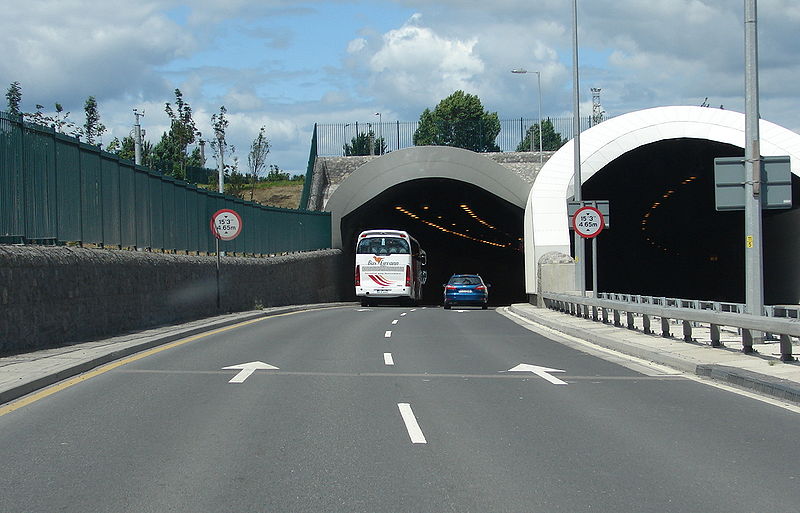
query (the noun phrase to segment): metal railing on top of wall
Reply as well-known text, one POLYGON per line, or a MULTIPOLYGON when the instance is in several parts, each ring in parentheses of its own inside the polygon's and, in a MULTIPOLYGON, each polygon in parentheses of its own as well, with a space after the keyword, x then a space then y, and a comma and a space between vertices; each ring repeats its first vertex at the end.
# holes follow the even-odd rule
POLYGON ((222 243, 222 249, 229 252, 247 254, 270 254, 330 248, 330 213, 268 207, 197 187, 130 162, 47 128, 23 122, 17 117, 0 112, 0 241, 15 243, 76 243, 170 251, 215 252, 215 242, 210 230, 210 216, 219 209, 232 208, 243 217, 243 233, 232 241, 222 243))
POLYGON ((661 322, 662 336, 670 337, 669 319, 681 321, 684 341, 693 342, 692 333, 693 323, 709 324, 712 346, 720 347, 720 326, 727 326, 740 329, 745 352, 752 352, 753 332, 757 332, 778 335, 780 340, 780 360, 786 362, 793 361, 791 337, 800 337, 800 323, 797 319, 758 316, 728 311, 717 311, 710 309, 681 308, 664 304, 605 299, 566 294, 545 292, 541 294, 546 307, 573 315, 622 327, 621 313, 625 312, 627 329, 635 329, 634 315, 642 315, 643 331, 648 334, 652 333, 650 320, 654 317, 660 318, 661 322))
MULTIPOLYGON (((413 140, 414 134, 419 126, 419 122, 385 121, 387 122, 362 122, 327 124, 316 124, 314 132, 319 156, 344 156, 344 144, 351 144, 356 135, 373 133, 375 138, 383 138, 386 152, 415 146, 413 140)), ((525 135, 530 127, 538 123, 538 119, 519 118, 500 120, 500 132, 492 142, 497 145, 502 152, 514 152, 525 139, 525 135)), ((573 138, 572 117, 565 118, 543 118, 543 123, 548 120, 552 123, 554 131, 561 136, 562 144, 573 138)), ((486 142, 482 139, 483 131, 478 127, 472 130, 475 140, 470 142, 473 147, 484 147, 486 142)), ((580 119, 581 131, 585 130, 596 124, 591 115, 580 119)), ((549 150, 547 140, 545 139, 543 146, 549 150)), ((530 147, 525 146, 522 151, 530 151, 530 147)), ((534 140, 534 150, 538 145, 538 141, 534 140)))

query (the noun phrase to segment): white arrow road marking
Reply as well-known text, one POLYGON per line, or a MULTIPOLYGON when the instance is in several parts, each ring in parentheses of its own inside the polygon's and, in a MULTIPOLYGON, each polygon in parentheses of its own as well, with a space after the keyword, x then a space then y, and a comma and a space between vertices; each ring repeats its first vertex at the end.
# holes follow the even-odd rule
POLYGON ((390 338, 392 334, 392 332, 391 330, 387 330, 384 335, 385 338, 390 338))
POLYGON ((225 367, 222 370, 240 370, 240 372, 233 377, 228 383, 242 383, 257 370, 275 370, 279 368, 263 362, 257 361, 246 363, 225 367))
POLYGON ((508 372, 531 372, 545 379, 551 383, 557 385, 566 385, 569 384, 549 374, 555 372, 560 373, 566 370, 555 369, 528 364, 520 364, 508 370, 508 372))
POLYGON ((425 444, 427 443, 409 403, 398 403, 399 409, 412 443, 417 444, 425 444))
POLYGON ((385 365, 389 366, 393 366, 394 362, 393 357, 391 353, 384 353, 384 357, 385 365))

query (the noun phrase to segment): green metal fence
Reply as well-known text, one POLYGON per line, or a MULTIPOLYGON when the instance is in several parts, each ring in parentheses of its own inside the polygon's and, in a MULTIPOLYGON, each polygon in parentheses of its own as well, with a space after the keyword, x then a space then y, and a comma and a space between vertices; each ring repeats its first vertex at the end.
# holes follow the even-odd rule
POLYGON ((234 209, 244 219, 241 236, 222 245, 224 251, 248 254, 270 254, 330 248, 330 213, 268 207, 211 191, 161 174, 44 127, 27 123, 15 116, 0 112, 0 242, 29 243, 77 243, 171 251, 215 252, 215 241, 210 229, 210 217, 221 208, 234 209))

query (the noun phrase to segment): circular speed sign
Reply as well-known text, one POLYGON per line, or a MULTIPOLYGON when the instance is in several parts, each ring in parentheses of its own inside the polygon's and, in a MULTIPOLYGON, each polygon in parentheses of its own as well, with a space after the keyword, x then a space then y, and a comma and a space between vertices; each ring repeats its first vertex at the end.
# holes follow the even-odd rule
POLYGON ((590 206, 584 206, 576 211, 573 217, 573 228, 581 237, 588 238, 594 238, 604 229, 605 225, 603 216, 597 208, 590 206))
POLYGON ((241 232, 243 224, 240 215, 235 211, 228 209, 220 209, 212 215, 210 226, 212 234, 220 240, 227 241, 235 239, 241 232))

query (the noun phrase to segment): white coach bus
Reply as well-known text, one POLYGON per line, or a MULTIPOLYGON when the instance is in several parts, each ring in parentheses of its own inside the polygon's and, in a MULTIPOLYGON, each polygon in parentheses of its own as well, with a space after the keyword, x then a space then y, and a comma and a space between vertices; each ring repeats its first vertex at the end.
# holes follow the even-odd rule
POLYGON ((355 292, 363 307, 382 299, 394 299, 405 300, 416 305, 422 298, 422 285, 426 282, 427 272, 421 269, 426 263, 426 254, 420 247, 419 243, 405 231, 385 229, 363 231, 357 238, 355 256, 355 292))

